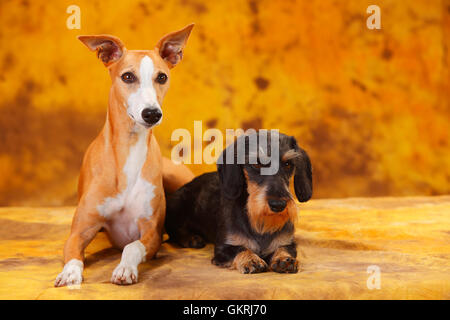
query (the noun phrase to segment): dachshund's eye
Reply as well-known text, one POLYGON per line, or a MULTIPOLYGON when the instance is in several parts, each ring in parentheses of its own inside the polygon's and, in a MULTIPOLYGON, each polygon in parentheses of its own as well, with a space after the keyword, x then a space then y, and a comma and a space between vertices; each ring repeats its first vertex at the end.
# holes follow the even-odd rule
POLYGON ((121 77, 122 81, 126 83, 130 84, 136 81, 137 79, 135 75, 131 72, 128 72, 124 73, 121 77))
POLYGON ((283 168, 286 170, 290 170, 292 167, 292 163, 288 161, 285 161, 283 164, 283 168))
POLYGON ((255 164, 251 164, 251 167, 254 169, 258 170, 263 166, 261 164, 257 163, 255 164))
POLYGON ((159 73, 156 79, 156 80, 159 84, 163 84, 166 83, 168 77, 167 76, 165 73, 159 73))
POLYGON ((263 166, 265 168, 270 167, 271 164, 270 163, 264 164, 257 162, 259 163, 254 164, 250 164, 252 168, 256 170, 260 170, 263 166))

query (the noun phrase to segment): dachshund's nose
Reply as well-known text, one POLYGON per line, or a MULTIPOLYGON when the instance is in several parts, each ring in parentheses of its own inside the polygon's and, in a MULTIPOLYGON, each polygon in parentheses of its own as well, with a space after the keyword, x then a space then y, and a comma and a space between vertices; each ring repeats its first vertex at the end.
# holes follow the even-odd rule
POLYGON ((285 200, 269 200, 268 203, 271 210, 275 212, 279 212, 283 211, 286 207, 287 203, 285 200))

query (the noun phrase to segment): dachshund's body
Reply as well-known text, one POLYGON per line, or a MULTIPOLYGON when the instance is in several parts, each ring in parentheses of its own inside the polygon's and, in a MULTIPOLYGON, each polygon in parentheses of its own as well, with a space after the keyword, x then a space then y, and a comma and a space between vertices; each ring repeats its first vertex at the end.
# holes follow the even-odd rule
MULTIPOLYGON (((299 148, 294 138, 279 134, 279 141, 279 171, 273 175, 260 175, 261 164, 250 164, 247 151, 245 164, 230 163, 218 164, 218 171, 201 175, 175 192, 168 200, 166 228, 171 240, 185 247, 201 248, 207 241, 215 244, 213 264, 223 267, 232 267, 243 273, 253 273, 267 271, 269 268, 277 272, 298 272, 298 267, 296 245, 294 235, 294 224, 297 214, 297 208, 289 189, 289 180, 294 175, 295 193, 300 201, 306 201, 311 197, 312 191, 311 165, 306 152, 299 148)), ((247 139, 245 143, 248 144, 248 135, 241 139, 247 139)))
POLYGON ((220 206, 220 189, 219 178, 217 172, 210 172, 202 175, 196 178, 179 189, 171 196, 167 204, 170 208, 171 215, 166 215, 165 227, 170 237, 170 242, 175 242, 184 247, 200 248, 204 246, 206 241, 214 244, 217 230, 217 210, 220 206), (216 210, 211 209, 216 207, 216 210))

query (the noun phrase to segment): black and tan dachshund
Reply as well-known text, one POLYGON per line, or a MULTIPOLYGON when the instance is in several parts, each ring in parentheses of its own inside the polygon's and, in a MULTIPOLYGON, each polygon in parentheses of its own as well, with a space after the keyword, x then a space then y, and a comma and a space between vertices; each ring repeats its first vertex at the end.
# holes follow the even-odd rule
MULTIPOLYGON (((184 247, 201 248, 208 242, 215 243, 214 256, 211 263, 221 267, 230 267, 244 273, 256 273, 271 270, 282 273, 296 273, 298 269, 297 253, 294 235, 294 225, 297 215, 297 206, 289 190, 290 177, 294 177, 294 188, 297 199, 304 203, 312 197, 312 176, 310 159, 305 151, 298 146, 295 138, 280 133, 275 136, 278 140, 279 156, 271 161, 279 161, 278 171, 272 175, 261 175, 261 169, 268 164, 262 164, 258 153, 258 162, 250 161, 249 146, 249 135, 241 136, 223 152, 220 158, 223 164, 217 164, 218 172, 205 173, 177 190, 167 201, 166 230, 170 237, 169 241, 174 242, 184 247), (239 139, 245 139, 245 159, 242 164, 238 164, 236 152, 239 139), (235 153, 232 161, 227 161, 225 154, 230 149, 235 153)), ((266 146, 269 151, 271 141, 269 133, 266 146)), ((254 133, 257 138, 259 151, 260 139, 258 133, 254 133)))

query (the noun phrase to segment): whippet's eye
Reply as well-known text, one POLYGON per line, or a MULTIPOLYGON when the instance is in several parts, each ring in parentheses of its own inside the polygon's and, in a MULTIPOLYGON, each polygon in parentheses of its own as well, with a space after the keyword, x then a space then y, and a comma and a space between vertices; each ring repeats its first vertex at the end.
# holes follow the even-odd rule
POLYGON ((164 73, 159 73, 156 79, 156 81, 160 84, 162 84, 166 83, 167 79, 167 75, 164 73))
POLYGON ((124 81, 124 82, 129 84, 135 82, 137 80, 135 75, 134 74, 130 72, 128 72, 124 73, 121 77, 122 81, 124 81))

